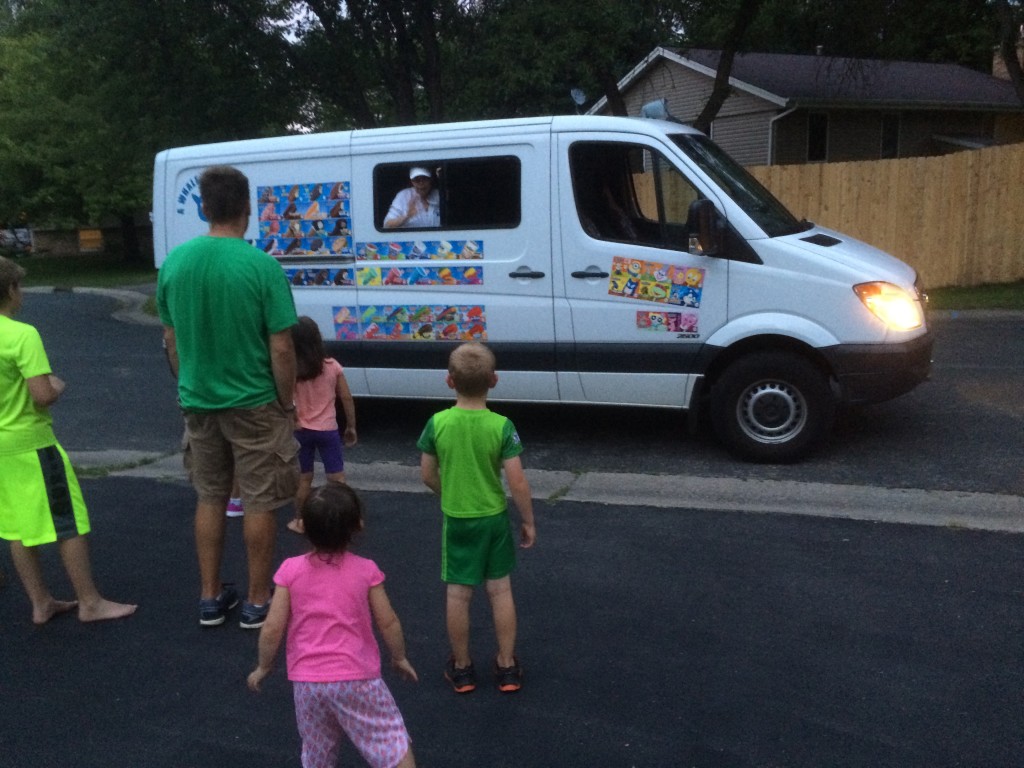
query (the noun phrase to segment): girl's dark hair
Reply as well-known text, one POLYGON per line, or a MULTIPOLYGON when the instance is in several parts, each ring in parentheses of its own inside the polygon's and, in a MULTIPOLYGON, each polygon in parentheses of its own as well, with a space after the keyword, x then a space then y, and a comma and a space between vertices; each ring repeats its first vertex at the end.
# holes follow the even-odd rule
POLYGON ((363 504, 353 489, 345 483, 328 480, 326 484, 313 490, 302 507, 301 516, 305 533, 317 554, 329 555, 342 553, 346 550, 354 535, 362 528, 363 504))
POLYGON ((295 348, 296 360, 296 378, 301 381, 314 379, 322 373, 326 353, 322 337, 318 326, 314 320, 307 316, 300 316, 296 325, 292 326, 292 336, 295 348))

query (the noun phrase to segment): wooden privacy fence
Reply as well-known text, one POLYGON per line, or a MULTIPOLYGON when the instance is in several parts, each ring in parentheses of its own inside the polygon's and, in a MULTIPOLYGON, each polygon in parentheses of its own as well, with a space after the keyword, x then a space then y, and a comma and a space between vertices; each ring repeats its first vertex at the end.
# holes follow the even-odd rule
POLYGON ((1024 143, 939 156, 863 162, 802 165, 761 166, 748 169, 796 215, 855 237, 894 255, 919 270, 926 287, 963 286, 1024 280, 1024 143))

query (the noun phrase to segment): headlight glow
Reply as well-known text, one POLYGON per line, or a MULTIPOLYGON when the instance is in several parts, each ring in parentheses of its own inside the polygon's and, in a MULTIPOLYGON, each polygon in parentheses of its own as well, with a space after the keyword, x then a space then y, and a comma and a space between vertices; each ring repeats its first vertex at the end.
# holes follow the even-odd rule
POLYGON ((922 311, 914 296, 898 286, 885 282, 871 282, 853 286, 854 291, 865 306, 887 326, 895 330, 908 331, 922 326, 923 320, 922 311))

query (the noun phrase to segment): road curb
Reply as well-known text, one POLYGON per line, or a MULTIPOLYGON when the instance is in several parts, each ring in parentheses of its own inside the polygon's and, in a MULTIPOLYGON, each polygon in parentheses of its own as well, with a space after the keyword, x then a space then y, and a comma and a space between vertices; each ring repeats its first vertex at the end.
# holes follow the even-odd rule
MULTIPOLYGON (((691 476, 557 471, 530 469, 528 473, 533 497, 539 501, 565 501, 594 504, 686 510, 713 510, 767 514, 783 514, 1024 534, 1024 500, 1023 496, 972 492, 890 488, 773 480, 750 480, 691 476)), ((86 474, 188 483, 180 453, 156 454, 134 451, 98 451, 94 452, 68 452, 74 466, 86 474)), ((419 467, 391 462, 359 463, 346 461, 346 474, 351 485, 358 490, 409 493, 429 493, 419 478, 419 467)), ((316 482, 322 482, 322 468, 317 464, 316 482)))

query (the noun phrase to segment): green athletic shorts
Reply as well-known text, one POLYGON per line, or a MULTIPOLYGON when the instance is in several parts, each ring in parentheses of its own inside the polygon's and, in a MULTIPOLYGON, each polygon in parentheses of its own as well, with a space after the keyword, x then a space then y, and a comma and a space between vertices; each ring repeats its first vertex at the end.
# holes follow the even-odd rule
POLYGON ((34 546, 72 538, 90 532, 87 510, 78 482, 66 453, 57 443, 40 449, 11 455, 0 455, 0 538, 20 542, 25 546, 34 546))
POLYGON ((485 581, 503 578, 513 570, 516 562, 516 551, 507 510, 499 514, 478 518, 459 518, 444 516, 442 544, 442 580, 447 583, 477 586, 485 581))

